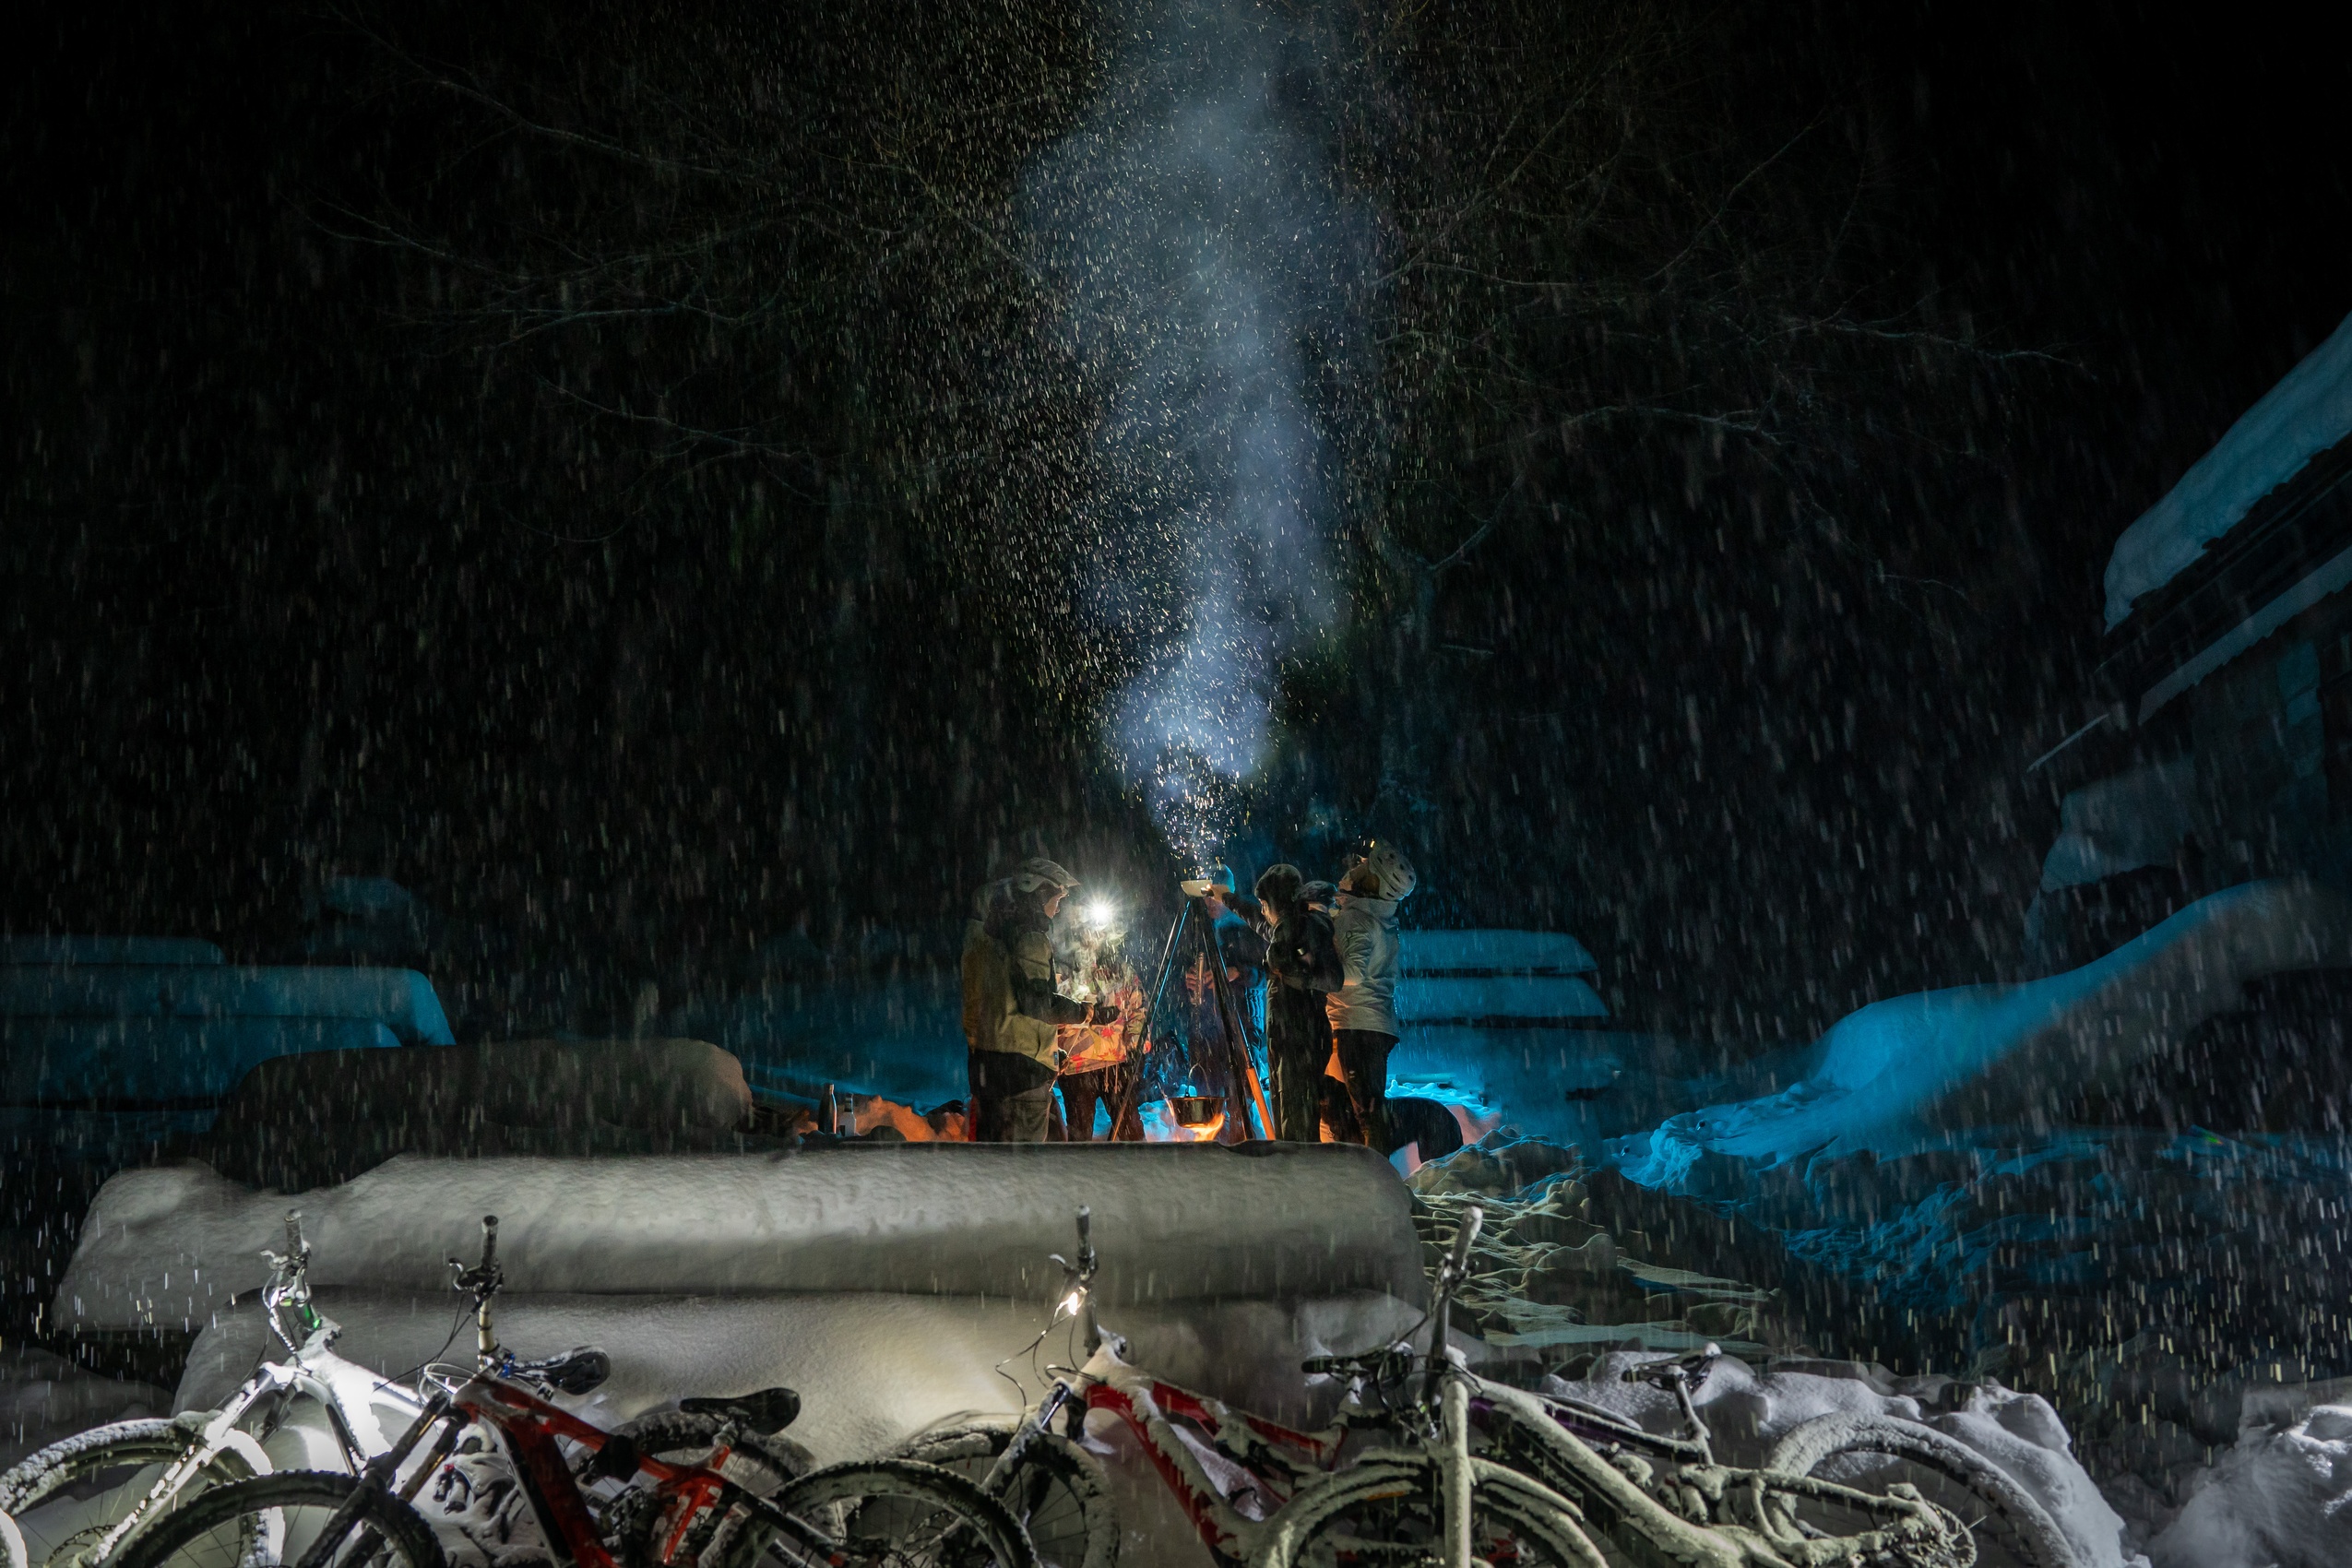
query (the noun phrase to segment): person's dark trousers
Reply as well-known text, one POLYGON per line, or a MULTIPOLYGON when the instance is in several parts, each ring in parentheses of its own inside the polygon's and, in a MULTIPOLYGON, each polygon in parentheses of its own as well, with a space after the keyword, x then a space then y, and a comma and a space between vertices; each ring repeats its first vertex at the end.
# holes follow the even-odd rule
POLYGON ((1329 1037, 1316 1034, 1295 1039, 1288 1031, 1277 1030, 1270 1033, 1269 1052, 1277 1128, 1275 1136, 1287 1141, 1317 1142, 1320 1138, 1321 1117, 1318 1087, 1330 1056, 1329 1037))
MULTIPOLYGON (((1070 1141, 1093 1141, 1097 1104, 1108 1103, 1116 1117, 1125 1098, 1127 1065, 1114 1064, 1090 1071, 1064 1074, 1059 1081, 1067 1111, 1070 1141)), ((1110 1132, 1110 1141, 1144 1141, 1139 1111, 1130 1105, 1123 1117, 1110 1132)))
POLYGON ((1334 1031, 1339 1063, 1366 1145, 1384 1152, 1389 1147, 1389 1125, 1385 1109, 1388 1058, 1396 1042, 1396 1037, 1374 1031, 1346 1029, 1334 1031))
POLYGON ((972 1135, 974 1142, 1046 1142, 1053 1108, 1053 1069, 1015 1051, 974 1051, 968 1054, 972 1135))

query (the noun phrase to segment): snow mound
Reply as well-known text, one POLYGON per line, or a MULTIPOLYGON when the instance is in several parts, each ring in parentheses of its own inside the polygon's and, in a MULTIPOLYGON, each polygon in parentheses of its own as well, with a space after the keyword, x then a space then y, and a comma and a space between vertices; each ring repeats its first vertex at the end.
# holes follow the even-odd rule
MULTIPOLYGON (((1709 1425, 1718 1456, 1732 1464, 1756 1466, 1776 1440, 1807 1420, 1835 1413, 1882 1414, 1923 1423, 1961 1443, 2009 1475, 2043 1504, 2072 1542, 2086 1568, 2145 1568, 2147 1560, 2132 1554, 2124 1538, 2124 1525, 2074 1456, 2064 1427, 2047 1400, 1989 1382, 1970 1384, 1942 1376, 1895 1377, 1881 1367, 1857 1362, 1785 1360, 1762 1372, 1728 1358, 1716 1363, 1693 1401, 1709 1425)), ((1540 1391, 1604 1408, 1664 1436, 1681 1432, 1681 1415, 1669 1393, 1623 1377, 1629 1369, 1663 1357, 1637 1351, 1601 1355, 1581 1380, 1547 1377, 1540 1391)), ((1867 1484, 1870 1471, 1856 1469, 1830 1478, 1867 1484)))
POLYGON ((2248 1431, 2194 1486, 2195 1490, 2175 1521, 2151 1545, 2155 1568, 2337 1568, 2352 1560, 2352 1405, 2322 1405, 2289 1426, 2248 1431))
POLYGON ((169 1393, 148 1384, 97 1375, 44 1350, 17 1342, 0 1350, 0 1471, 13 1465, 23 1455, 61 1439, 107 1422, 161 1414, 171 1408, 169 1393))
POLYGON ((287 1208, 302 1209, 318 1285, 435 1293, 445 1286, 445 1258, 478 1253, 481 1215, 500 1215, 500 1260, 517 1290, 667 1294, 886 1290, 1051 1299, 1062 1279, 1049 1254, 1070 1249, 1077 1204, 1091 1205, 1106 1303, 1245 1297, 1320 1298, 1366 1289, 1417 1301, 1426 1293, 1407 1191, 1380 1156, 1353 1146, 957 1145, 855 1144, 778 1156, 652 1156, 605 1159, 398 1158, 350 1182, 291 1198, 255 1192, 195 1164, 124 1171, 100 1190, 54 1301, 55 1322, 77 1329, 201 1326, 234 1294, 264 1282, 260 1251, 280 1237, 287 1208))
POLYGON ((2194 903, 2114 953, 2072 971, 2021 984, 1964 987, 1903 996, 1871 1004, 1839 1021, 1822 1039, 1819 1068, 1778 1095, 1674 1115, 1652 1132, 1615 1141, 1610 1152, 1628 1176, 1648 1186, 1677 1187, 1704 1154, 1779 1162, 1813 1152, 1898 1154, 1915 1146, 1932 1129, 2021 1124, 2046 1132, 2058 1102, 2076 1092, 2119 1081, 2136 1062, 2176 1042, 2204 1020, 2238 1005, 2243 981, 2273 973, 2352 964, 2352 903, 2334 891, 2298 879, 2243 884, 2194 903))
POLYGON ((2111 630, 2128 616, 2135 600, 2168 582, 2197 560, 2208 544, 2233 529, 2263 496, 2300 471, 2312 457, 2341 441, 2352 428, 2352 316, 2287 374, 2119 539, 2106 572, 2106 626, 2111 630))

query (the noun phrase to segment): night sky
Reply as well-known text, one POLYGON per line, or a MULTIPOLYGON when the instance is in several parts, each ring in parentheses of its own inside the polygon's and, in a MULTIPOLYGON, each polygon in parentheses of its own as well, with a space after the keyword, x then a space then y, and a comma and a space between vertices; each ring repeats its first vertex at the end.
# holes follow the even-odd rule
MULTIPOLYGON (((651 981, 670 996, 740 982, 786 932, 837 952, 940 941, 991 864, 1036 848, 1130 888, 1170 868, 1144 798, 1110 763, 1097 727, 1135 654, 1087 616, 1088 406, 1004 243, 1008 191, 1086 110, 1104 67, 1087 9, 582 7, 497 3, 352 12, 263 5, 54 8, 20 34, 1 145, 6 487, 0 538, 0 926, 203 935, 255 960, 299 952, 308 895, 331 875, 390 875, 440 911, 425 952, 470 1033, 607 1026, 651 981)), ((1274 753, 1230 843, 1237 860, 1295 854, 1321 874, 1352 836, 1396 834, 1421 863, 1412 921, 1568 928, 1594 948, 1621 1016, 1740 1043, 1805 1037, 1869 997, 2007 974, 2057 807, 2023 767, 2091 713, 2102 567, 2115 535, 2351 307, 2342 52, 2246 8, 1912 4, 1615 7, 1577 36, 1547 7, 1293 8, 1368 50, 1296 89, 1403 257, 1362 381, 1331 393, 1378 462, 1351 469, 1334 549, 1351 594, 1340 629, 1283 667, 1274 753), (1633 60, 1608 113, 1527 153, 1530 184, 1471 201, 1516 122, 1592 59, 1633 60), (1546 171, 1621 132, 1627 152, 1606 198, 1546 171), (1571 244, 1558 213, 1589 199, 1607 220, 1571 244), (1672 419, 1586 411, 1685 398, 1672 419), (1766 407, 1765 430, 1688 410, 1766 407)))

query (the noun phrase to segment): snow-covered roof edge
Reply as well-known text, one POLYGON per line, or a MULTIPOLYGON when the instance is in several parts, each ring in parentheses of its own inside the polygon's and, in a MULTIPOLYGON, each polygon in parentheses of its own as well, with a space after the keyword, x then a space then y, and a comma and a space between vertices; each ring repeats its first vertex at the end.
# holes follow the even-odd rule
POLYGON ((2302 360, 2232 426, 2168 493, 2132 523, 2120 538, 2106 570, 2106 625, 2110 631, 2126 618, 2135 600, 2170 581, 2198 559, 2208 543, 2229 531, 2263 496, 2298 473, 2313 457, 2352 434, 2352 316, 2348 316, 2325 341, 2302 360))

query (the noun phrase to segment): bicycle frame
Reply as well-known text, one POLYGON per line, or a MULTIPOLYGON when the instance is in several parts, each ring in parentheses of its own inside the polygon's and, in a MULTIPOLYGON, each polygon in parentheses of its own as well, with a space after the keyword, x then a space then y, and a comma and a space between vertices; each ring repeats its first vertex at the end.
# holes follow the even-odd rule
POLYGON ((1704 1445, 1609 1424, 1604 1453, 1583 1439, 1577 1428, 1602 1427, 1592 1413, 1464 1372, 1463 1377, 1477 1408, 1515 1467, 1574 1502, 1594 1526, 1638 1562, 1684 1568, 1804 1568, 1936 1550, 1949 1539, 1948 1527, 1938 1511, 1907 1488, 1881 1495, 1819 1479, 1738 1468, 1713 1462, 1704 1445), (1884 1526, 1851 1537, 1809 1538, 1774 1508, 1775 1498, 1821 1500, 1886 1518, 1884 1526), (1674 1467, 1671 1476, 1654 1487, 1654 1457, 1674 1467))
MULTIPOLYGON (((600 1531, 558 1442, 570 1442, 600 1455, 615 1435, 545 1401, 518 1384, 479 1372, 451 1394, 448 1408, 452 1433, 475 1419, 496 1430, 515 1465, 516 1473, 551 1552, 580 1568, 621 1568, 601 1539, 600 1531)), ((717 1470, 730 1453, 721 1447, 706 1467, 671 1464, 632 1452, 630 1470, 604 1472, 612 1479, 626 1480, 632 1473, 650 1479, 661 1508, 656 1561, 669 1562, 698 1520, 716 1519, 724 1509, 751 1495, 717 1470)), ((438 1457, 402 1491, 412 1496, 430 1469, 439 1468, 438 1457)))
MULTIPOLYGON (((1333 1468, 1348 1431, 1352 1406, 1344 1406, 1333 1424, 1314 1432, 1297 1431, 1158 1378, 1123 1360, 1123 1342, 1107 1336, 1081 1370, 1057 1374, 1063 1395, 1120 1421, 1130 1430, 1211 1552, 1222 1562, 1243 1561, 1254 1550, 1265 1525, 1304 1481, 1333 1468), (1187 1422, 1205 1435, 1193 1439, 1176 1422, 1187 1422), (1260 1500, 1254 1511, 1241 1505, 1248 1496, 1260 1500)), ((1039 1413, 1038 1425, 1049 1421, 1063 1399, 1053 1399, 1039 1413)))
POLYGON ((90 1563, 104 1563, 160 1505, 174 1498, 226 1450, 242 1446, 255 1471, 268 1468, 255 1436, 242 1431, 244 1420, 266 1399, 275 1396, 277 1404, 261 1423, 257 1439, 266 1439, 280 1428, 297 1397, 308 1396, 323 1408, 347 1467, 356 1475, 372 1454, 386 1445, 372 1410, 359 1411, 366 1433, 356 1428, 340 1392, 315 1370, 316 1363, 332 1358, 328 1348, 341 1328, 313 1308, 307 1277, 310 1250, 301 1234, 299 1210, 286 1216, 287 1253, 263 1253, 273 1271, 261 1294, 268 1330, 288 1351, 288 1361, 262 1358, 242 1385, 196 1430, 185 1451, 165 1467, 138 1503, 103 1534, 87 1555, 90 1563))

